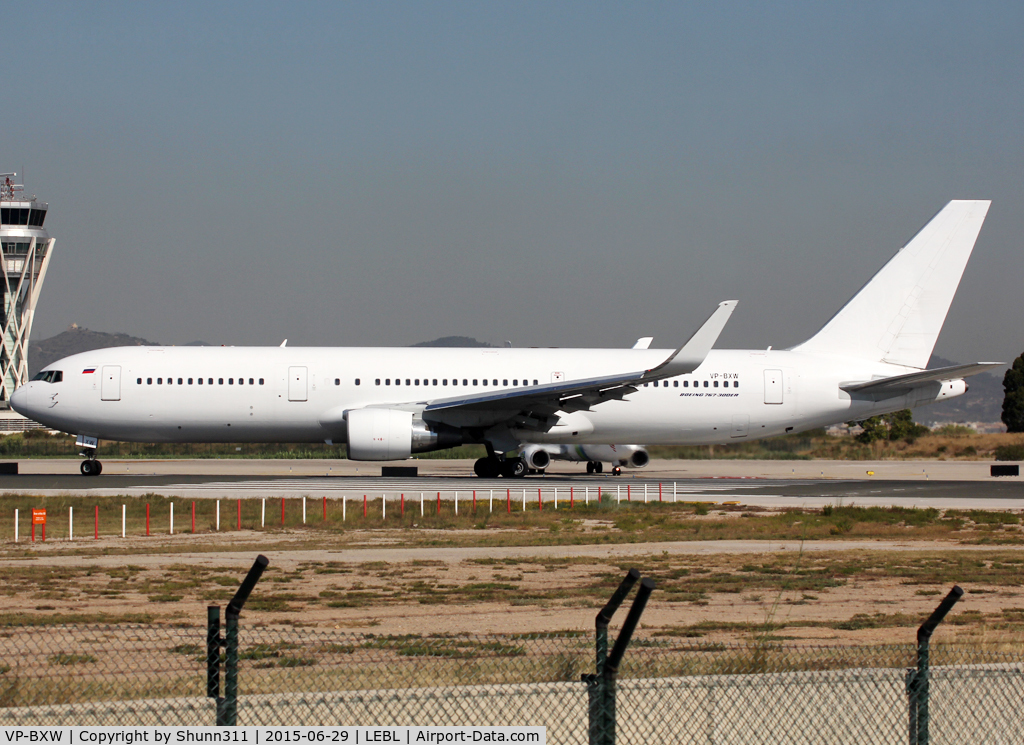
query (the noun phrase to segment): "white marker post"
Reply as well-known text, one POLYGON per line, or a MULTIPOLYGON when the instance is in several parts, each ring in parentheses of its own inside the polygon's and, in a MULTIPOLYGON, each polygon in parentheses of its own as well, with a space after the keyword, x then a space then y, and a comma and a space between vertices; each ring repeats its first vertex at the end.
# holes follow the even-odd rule
POLYGON ((262 497, 261 502, 261 528, 265 528, 266 499, 262 497))
POLYGON ((648 486, 646 482, 644 485, 644 503, 647 504, 648 502, 648 486))
POLYGON ((382 494, 382 519, 386 519, 386 494, 382 494))
POLYGON ((676 482, 673 482, 673 503, 676 503, 677 499, 676 488, 676 482))
POLYGON ((306 522, 307 496, 303 495, 302 502, 302 521, 304 525, 306 522))
POLYGON ((558 498, 557 487, 555 487, 554 490, 554 509, 557 510, 558 506, 558 498))
POLYGON ((69 541, 73 541, 73 507, 69 506, 69 541))
POLYGON ((343 524, 346 520, 347 502, 347 495, 343 495, 343 524))
POLYGON ((617 485, 616 489, 617 499, 617 505, 621 505, 621 486, 617 485))
POLYGON ((585 502, 586 506, 589 506, 589 487, 585 487, 585 502))
POLYGON ((216 511, 215 530, 218 531, 220 530, 220 501, 219 498, 216 502, 216 511))
POLYGON ((493 489, 490 490, 489 506, 489 510, 492 514, 493 512, 493 489))
POLYGON ((458 494, 457 490, 454 494, 454 509, 455 515, 458 515, 458 494))
POLYGON ((424 495, 421 491, 420 495, 421 511, 421 517, 425 516, 424 515, 424 495))
POLYGON ((122 506, 122 538, 126 538, 126 506, 124 503, 122 506))
POLYGON ((525 513, 526 509, 526 491, 525 488, 522 492, 523 504, 523 510, 525 513))
POLYGON ((18 509, 15 509, 14 514, 15 542, 17 543, 19 540, 19 513, 18 509))
POLYGON ((170 534, 173 535, 174 533, 174 504, 172 501, 170 504, 170 513, 169 522, 170 534))

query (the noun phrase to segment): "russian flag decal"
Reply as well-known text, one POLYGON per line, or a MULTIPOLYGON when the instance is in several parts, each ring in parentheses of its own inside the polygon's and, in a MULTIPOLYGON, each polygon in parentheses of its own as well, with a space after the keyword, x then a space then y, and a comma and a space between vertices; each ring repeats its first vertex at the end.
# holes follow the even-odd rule
POLYGON ((96 368, 87 368, 83 370, 83 374, 89 374, 94 373, 96 368))

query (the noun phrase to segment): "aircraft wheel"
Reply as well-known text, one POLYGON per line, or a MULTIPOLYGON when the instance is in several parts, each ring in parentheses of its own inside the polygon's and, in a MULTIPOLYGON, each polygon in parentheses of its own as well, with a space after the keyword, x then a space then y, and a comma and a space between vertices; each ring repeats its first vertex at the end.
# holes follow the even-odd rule
POLYGON ((485 457, 477 460, 474 465, 474 473, 481 478, 495 478, 499 475, 500 465, 496 458, 485 457))
POLYGON ((595 472, 599 474, 604 472, 603 471, 603 463, 601 462, 595 462, 595 472))
POLYGON ((512 458, 504 461, 501 465, 501 475, 507 478, 517 478, 525 476, 528 469, 525 461, 521 458, 512 458))
POLYGON ((99 474, 101 469, 99 462, 91 459, 81 461, 80 470, 83 476, 94 476, 99 474))
POLYGON ((588 461, 586 467, 587 473, 592 475, 595 471, 595 466, 594 462, 590 461, 588 461))
POLYGON ((617 476, 621 475, 622 471, 621 467, 617 466, 615 466, 612 470, 612 475, 617 476))
POLYGON ((98 475, 102 474, 102 468, 103 470, 102 464, 100 461, 96 460, 95 462, 94 460, 95 468, 95 474, 93 474, 98 476, 98 475))

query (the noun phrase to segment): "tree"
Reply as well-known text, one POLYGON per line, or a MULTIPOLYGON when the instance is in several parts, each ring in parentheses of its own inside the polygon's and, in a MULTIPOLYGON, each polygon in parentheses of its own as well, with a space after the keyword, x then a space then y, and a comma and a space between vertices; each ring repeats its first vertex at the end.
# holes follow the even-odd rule
POLYGON ((911 409, 904 409, 883 415, 869 418, 859 423, 863 430, 857 437, 860 442, 869 443, 876 440, 888 440, 893 441, 901 439, 909 440, 926 434, 930 431, 927 427, 914 423, 911 409))
POLYGON ((1003 381, 1004 397, 1001 419, 1006 425, 1009 432, 1024 432, 1024 352, 1015 359, 1011 368, 1005 373, 1003 381))

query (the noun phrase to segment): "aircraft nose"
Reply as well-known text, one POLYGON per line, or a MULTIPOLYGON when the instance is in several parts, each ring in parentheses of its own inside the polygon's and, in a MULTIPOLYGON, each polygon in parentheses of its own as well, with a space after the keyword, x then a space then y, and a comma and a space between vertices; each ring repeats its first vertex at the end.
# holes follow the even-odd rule
POLYGON ((13 409, 20 414, 28 416, 28 384, 18 387, 11 395, 10 400, 10 404, 13 409))

